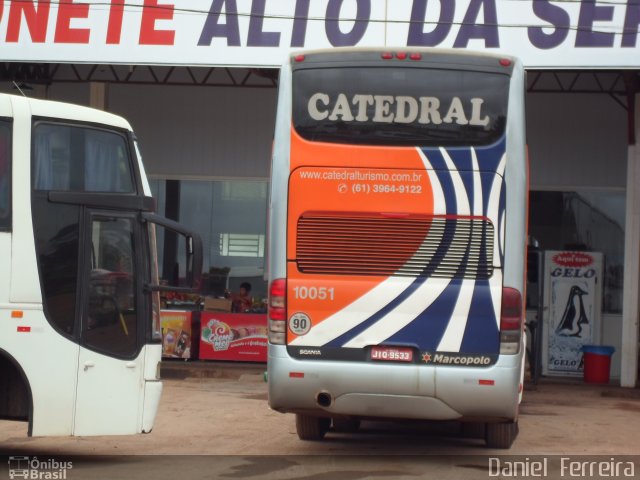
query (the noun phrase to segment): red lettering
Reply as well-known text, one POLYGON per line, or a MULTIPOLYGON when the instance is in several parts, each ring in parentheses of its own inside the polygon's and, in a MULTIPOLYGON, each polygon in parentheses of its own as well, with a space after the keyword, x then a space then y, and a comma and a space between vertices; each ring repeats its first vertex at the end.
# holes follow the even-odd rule
POLYGON ((24 0, 19 2, 15 1, 11 2, 10 6, 6 39, 7 42, 18 42, 20 34, 20 29, 23 14, 33 43, 44 43, 46 39, 47 28, 50 6, 50 0, 39 0, 37 8, 34 4, 34 1, 24 0))
POLYGON ((158 20, 173 20, 174 5, 168 4, 158 5, 158 0, 144 0, 139 41, 141 45, 174 45, 175 30, 156 30, 155 23, 158 20))
POLYGON ((72 0, 59 0, 59 8, 56 25, 56 29, 54 39, 54 43, 68 43, 85 44, 89 43, 90 30, 86 28, 71 28, 70 24, 72 18, 87 18, 89 11, 89 4, 84 3, 74 4, 72 0))
POLYGON ((123 17, 125 0, 111 0, 111 4, 109 16, 106 43, 109 44, 118 44, 120 43, 122 28, 123 17))

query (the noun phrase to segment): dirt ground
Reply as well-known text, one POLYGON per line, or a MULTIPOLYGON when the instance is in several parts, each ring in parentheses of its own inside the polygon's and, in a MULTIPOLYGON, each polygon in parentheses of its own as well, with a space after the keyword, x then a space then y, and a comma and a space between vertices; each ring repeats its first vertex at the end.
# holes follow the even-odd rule
MULTIPOLYGON (((261 365, 242 369, 197 367, 186 373, 176 370, 166 373, 174 378, 165 380, 165 389, 153 432, 147 435, 107 437, 53 438, 27 438, 25 423, 0 422, 0 443, 2 452, 7 455, 107 455, 116 454, 139 455, 177 454, 196 455, 377 455, 412 454, 485 455, 490 453, 480 440, 462 436, 456 424, 441 424, 403 423, 399 424, 363 423, 360 433, 350 434, 330 432, 323 442, 302 442, 297 439, 293 415, 284 415, 270 410, 267 405, 267 395, 261 365)), ((494 454, 543 455, 569 454, 574 455, 631 455, 640 453, 640 391, 620 388, 612 385, 591 385, 578 381, 551 381, 543 379, 537 386, 527 384, 521 409, 519 437, 509 452, 495 450, 494 454)))

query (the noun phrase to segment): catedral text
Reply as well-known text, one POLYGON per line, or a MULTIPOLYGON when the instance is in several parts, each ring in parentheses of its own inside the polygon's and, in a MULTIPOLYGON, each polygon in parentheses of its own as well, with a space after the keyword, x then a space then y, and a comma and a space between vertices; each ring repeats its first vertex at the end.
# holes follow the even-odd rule
POLYGON ((419 97, 363 94, 353 94, 350 99, 345 93, 339 93, 333 97, 326 93, 318 92, 311 96, 308 102, 308 114, 313 120, 320 121, 364 122, 408 124, 412 123, 427 124, 449 124, 454 123, 459 125, 486 126, 490 123, 490 117, 482 113, 482 106, 485 101, 481 98, 471 98, 466 106, 460 98, 455 95, 449 102, 443 103, 438 97, 428 96, 419 97))

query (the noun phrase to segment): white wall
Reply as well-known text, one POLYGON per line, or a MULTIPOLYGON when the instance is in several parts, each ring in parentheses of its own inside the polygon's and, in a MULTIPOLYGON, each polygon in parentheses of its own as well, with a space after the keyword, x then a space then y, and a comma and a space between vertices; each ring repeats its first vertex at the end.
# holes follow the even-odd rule
MULTIPOLYGON (((276 90, 251 88, 109 85, 107 105, 110 111, 123 115, 131 122, 142 144, 145 163, 149 174, 160 176, 268 177, 272 137, 275 118, 276 90)), ((625 188, 627 147, 626 111, 606 94, 553 94, 531 93, 527 97, 527 132, 531 163, 531 189, 616 188, 625 188)))
MULTIPOLYGON (((28 83, 27 88, 23 91, 26 96, 32 98, 40 98, 82 105, 88 105, 89 101, 89 83, 55 83, 48 86, 28 83)), ((21 95, 20 93, 11 82, 0 82, 0 92, 15 95, 21 95)))
MULTIPOLYGON (((275 119, 276 90, 270 88, 193 87, 138 85, 107 85, 107 109, 126 117, 132 124, 142 144, 144 159, 149 174, 157 176, 208 177, 268 177, 272 137, 275 119)), ((562 94, 528 93, 527 98, 527 133, 531 165, 531 188, 546 190, 584 188, 607 188, 624 189, 626 184, 627 131, 625 110, 606 94, 562 94)), ((54 84, 48 87, 47 98, 81 104, 89 104, 89 85, 85 84, 54 84)), ((0 85, 0 91, 16 92, 7 85, 0 85)))
POLYGON ((621 374, 622 335, 622 315, 607 314, 603 314, 602 319, 602 339, 601 344, 614 347, 615 351, 611 359, 611 378, 615 379, 619 379, 621 374))
POLYGON ((269 171, 272 139, 275 120, 276 90, 270 88, 188 87, 138 86, 108 85, 108 111, 125 116, 131 123, 141 143, 144 163, 149 175, 174 177, 269 177, 269 171))

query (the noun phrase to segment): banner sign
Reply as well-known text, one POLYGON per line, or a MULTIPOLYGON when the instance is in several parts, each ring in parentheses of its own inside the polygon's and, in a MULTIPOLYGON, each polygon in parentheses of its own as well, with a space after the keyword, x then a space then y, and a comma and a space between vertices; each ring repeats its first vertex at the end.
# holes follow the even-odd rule
POLYGON ((262 362, 267 362, 267 319, 266 314, 239 314, 212 312, 203 311, 201 315, 201 334, 199 359, 204 360, 220 360, 262 362))
POLYGON ((601 323, 602 267, 602 254, 596 252, 546 251, 545 256, 545 292, 544 296, 545 318, 545 340, 543 344, 543 374, 569 376, 583 374, 583 354, 581 349, 585 345, 598 344, 600 339, 601 323))
POLYGON ((178 65, 276 67, 281 65, 289 51, 347 46, 404 48, 429 47, 477 50, 519 56, 527 68, 640 68, 640 2, 634 0, 337 0, 0 0, 0 45, 3 61, 178 65))

